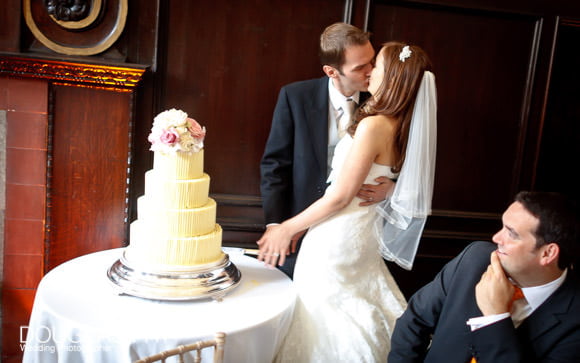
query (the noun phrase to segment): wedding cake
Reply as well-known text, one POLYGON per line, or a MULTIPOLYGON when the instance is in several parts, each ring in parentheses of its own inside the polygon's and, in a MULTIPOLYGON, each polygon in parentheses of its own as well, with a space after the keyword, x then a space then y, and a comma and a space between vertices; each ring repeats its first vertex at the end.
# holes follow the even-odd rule
POLYGON ((151 149, 154 153, 153 168, 145 173, 145 192, 137 201, 137 218, 130 226, 130 243, 125 252, 124 258, 130 267, 158 271, 189 269, 219 262, 225 257, 222 251, 222 229, 216 222, 216 202, 209 196, 210 176, 204 172, 204 151, 203 146, 206 130, 181 110, 171 109, 157 115, 148 139, 151 143, 151 149))

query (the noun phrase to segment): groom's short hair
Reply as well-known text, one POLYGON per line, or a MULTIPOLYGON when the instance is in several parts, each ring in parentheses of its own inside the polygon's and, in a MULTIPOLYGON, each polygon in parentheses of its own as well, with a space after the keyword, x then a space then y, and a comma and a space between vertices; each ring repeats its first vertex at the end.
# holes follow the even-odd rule
POLYGON ((366 45, 370 40, 370 33, 362 31, 362 30, 352 25, 345 23, 339 22, 326 27, 320 37, 319 54, 320 60, 322 65, 328 65, 334 67, 340 71, 345 62, 345 49, 350 46, 357 45, 366 45))

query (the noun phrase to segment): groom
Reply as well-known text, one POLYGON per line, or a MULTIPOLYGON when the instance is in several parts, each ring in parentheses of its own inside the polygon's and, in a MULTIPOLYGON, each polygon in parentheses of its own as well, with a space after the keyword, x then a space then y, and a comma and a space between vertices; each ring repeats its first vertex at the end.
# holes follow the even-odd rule
POLYGON ((580 284, 574 262, 578 262, 580 235, 578 206, 559 194, 536 192, 520 192, 502 216, 503 228, 492 237, 495 244, 484 242, 473 242, 458 256, 446 265, 433 281, 413 295, 405 312, 397 321, 391 341, 391 351, 388 357, 388 363, 406 362, 549 362, 580 362, 580 284), (523 295, 515 296, 516 286, 520 286, 523 295))
MULTIPOLYGON (((352 120, 345 110, 354 102, 358 105, 368 98, 368 80, 372 69, 375 52, 369 40, 370 34, 346 23, 335 23, 325 29, 320 38, 320 58, 325 76, 321 78, 298 82, 287 85, 281 89, 274 112, 271 128, 261 163, 261 192, 266 225, 277 224, 299 213, 323 195, 335 146, 344 130, 352 120), (341 122, 347 117, 347 122, 341 122)), ((368 205, 384 200, 393 183, 384 176, 376 180, 380 185, 364 185, 357 196, 366 201, 363 205, 368 205)), ((293 238, 293 245, 296 245, 296 252, 287 257, 284 266, 279 267, 292 278, 296 258, 302 234, 293 238)))

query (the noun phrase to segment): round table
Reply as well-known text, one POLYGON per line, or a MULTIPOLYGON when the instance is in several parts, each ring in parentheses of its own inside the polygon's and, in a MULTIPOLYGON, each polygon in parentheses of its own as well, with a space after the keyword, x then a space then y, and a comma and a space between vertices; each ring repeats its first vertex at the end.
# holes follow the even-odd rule
MULTIPOLYGON (((49 272, 41 281, 37 290, 29 326, 24 328, 27 337, 23 362, 27 363, 72 362, 130 362, 181 345, 204 339, 212 339, 215 332, 226 332, 225 362, 271 362, 289 328, 296 296, 290 279, 279 270, 266 267, 254 258, 239 254, 230 254, 230 259, 242 273, 241 282, 220 301, 208 298, 195 300, 179 301, 150 300, 117 293, 117 289, 108 279, 107 270, 121 255, 123 248, 89 254, 64 263, 49 272)), ((212 349, 205 349, 203 359, 211 361, 213 354, 212 349)))

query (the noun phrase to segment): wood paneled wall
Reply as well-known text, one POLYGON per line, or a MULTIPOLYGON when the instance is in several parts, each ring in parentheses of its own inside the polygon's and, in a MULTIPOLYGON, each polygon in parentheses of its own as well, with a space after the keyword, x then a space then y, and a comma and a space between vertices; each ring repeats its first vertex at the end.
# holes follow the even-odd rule
POLYGON ((95 251, 123 246, 127 238, 126 229, 129 166, 132 104, 132 93, 55 84, 52 88, 53 105, 50 138, 50 175, 48 180, 50 201, 48 209, 49 227, 47 239, 46 271, 74 257, 95 251), (72 105, 82 105, 80 109, 72 105))
POLYGON ((2 362, 18 361, 22 354, 20 341, 25 338, 22 327, 27 326, 36 287, 43 275, 56 266, 75 257, 100 250, 119 247, 126 243, 129 200, 129 179, 135 86, 139 81, 144 68, 131 69, 0 55, 0 108, 7 111, 7 174, 5 236, 6 241, 3 262, 4 279, 2 285, 2 362))

